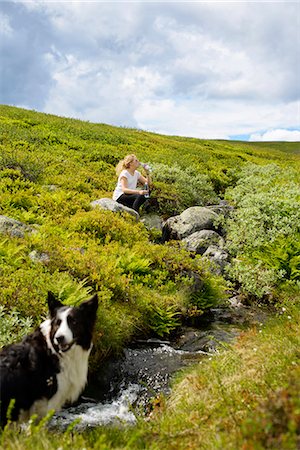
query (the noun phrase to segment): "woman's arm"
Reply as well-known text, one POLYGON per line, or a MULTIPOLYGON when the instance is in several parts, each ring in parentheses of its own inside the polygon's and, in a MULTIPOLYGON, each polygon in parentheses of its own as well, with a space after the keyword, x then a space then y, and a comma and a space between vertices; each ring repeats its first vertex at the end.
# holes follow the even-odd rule
POLYGON ((128 181, 126 177, 122 177, 121 180, 121 184, 122 190, 124 194, 134 194, 139 193, 137 194, 143 195, 148 192, 147 190, 143 190, 129 189, 128 186, 128 181))
POLYGON ((151 182, 150 173, 148 172, 146 172, 147 177, 145 177, 142 175, 140 175, 138 181, 139 181, 143 184, 147 183, 149 187, 151 182))

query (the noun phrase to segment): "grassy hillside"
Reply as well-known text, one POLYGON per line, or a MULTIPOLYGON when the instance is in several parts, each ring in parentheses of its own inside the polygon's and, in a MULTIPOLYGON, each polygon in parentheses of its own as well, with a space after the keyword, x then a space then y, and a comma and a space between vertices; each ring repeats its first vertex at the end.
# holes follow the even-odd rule
POLYGON ((164 329, 166 334, 176 327, 178 316, 187 311, 199 313, 223 298, 229 280, 250 295, 260 298, 274 295, 274 289, 286 276, 294 282, 298 280, 299 270, 299 158, 296 154, 297 143, 268 144, 215 141, 163 136, 142 131, 89 123, 1 105, 0 170, 1 214, 38 228, 38 232, 20 240, 2 237, 0 243, 2 254, 2 306, 16 307, 21 315, 31 316, 36 323, 45 312, 46 289, 52 289, 61 299, 72 303, 76 297, 82 299, 92 291, 97 291, 103 303, 103 316, 98 335, 103 334, 101 354, 120 347, 137 332, 146 333, 164 329), (153 175, 154 187, 152 196, 157 200, 153 209, 165 218, 179 213, 189 206, 214 204, 224 197, 235 207, 234 214, 222 225, 227 231, 227 243, 232 259, 227 281, 217 279, 207 271, 207 262, 199 257, 192 258, 176 245, 157 245, 157 234, 149 233, 141 223, 134 223, 132 218, 104 211, 91 210, 90 202, 101 197, 111 197, 116 181, 115 165, 125 155, 133 152, 142 160, 150 162, 154 169, 153 175), (198 273, 204 281, 203 291, 192 295, 190 272, 198 273), (50 261, 46 264, 35 264, 28 256, 32 250, 49 255, 50 261), (114 337, 115 321, 120 322, 121 331, 114 337), (283 247, 283 241, 290 244, 283 255, 278 248, 283 247), (161 308, 169 312, 161 318, 161 308), (132 303, 137 306, 132 317, 132 303))
MULTIPOLYGON (((226 300, 232 290, 237 290, 246 302, 270 303, 291 312, 290 319, 273 324, 267 334, 267 344, 262 342, 258 333, 249 338, 250 346, 261 346, 261 354, 276 354, 262 374, 258 369, 263 359, 245 359, 262 377, 262 385, 251 385, 247 373, 244 380, 238 378, 238 364, 230 365, 229 373, 220 374, 230 355, 216 360, 214 365, 207 360, 204 373, 200 367, 177 387, 184 395, 175 390, 175 396, 149 425, 121 435, 114 431, 105 435, 77 437, 73 448, 173 448, 170 439, 175 436, 175 448, 198 448, 204 437, 194 430, 203 423, 203 402, 198 399, 199 384, 213 381, 206 394, 213 390, 216 400, 204 417, 213 417, 202 448, 272 448, 255 446, 241 447, 241 443, 249 431, 247 420, 252 424, 251 408, 266 408, 264 401, 274 389, 276 404, 278 384, 269 383, 267 377, 279 377, 287 388, 292 404, 285 405, 291 412, 293 430, 286 432, 286 439, 295 442, 294 392, 295 384, 290 377, 291 361, 285 355, 285 346, 289 347, 294 363, 297 357, 295 348, 300 279, 300 172, 299 143, 249 143, 164 136, 139 130, 96 124, 44 114, 7 106, 0 106, 0 214, 20 221, 37 230, 22 237, 0 236, 0 325, 1 345, 19 338, 46 315, 46 291, 51 290, 65 303, 74 304, 88 298, 91 292, 97 292, 100 302, 91 367, 92 372, 107 355, 117 352, 134 337, 147 335, 166 336, 174 332, 185 318, 200 315, 208 308, 226 300), (139 159, 153 165, 153 211, 166 218, 179 213, 191 206, 217 204, 223 198, 234 208, 229 218, 219 218, 226 235, 226 249, 230 255, 230 264, 224 277, 213 275, 208 261, 200 256, 191 255, 176 242, 160 245, 158 232, 148 231, 142 223, 136 223, 130 215, 91 209, 90 201, 103 197, 111 197, 116 182, 115 165, 128 153, 136 153, 139 159), (239 403, 228 408, 228 399, 219 395, 229 383, 237 399, 241 394, 237 385, 246 384, 250 396, 254 390, 260 399, 248 409, 239 403), (232 423, 236 424, 237 446, 229 447, 228 440, 232 423), (218 413, 223 407, 233 419, 219 425, 218 413), (47 255, 45 262, 35 262, 30 255, 34 252, 47 255), (279 334, 278 346, 273 348, 271 333, 279 334), (194 397, 195 402, 187 407, 182 396, 194 397), (195 292, 194 283, 195 274, 202 282, 195 292), (174 413, 174 403, 183 411, 183 416, 174 413), (283 330, 291 323, 291 333, 285 337, 283 330), (213 440, 217 428, 220 432, 219 441, 213 440), (242 424, 246 431, 241 434, 238 427, 242 424), (172 424, 168 418, 170 408, 172 412, 172 424), (177 435, 169 430, 178 427, 177 435)), ((3 438, 6 448, 26 448, 20 434, 15 442, 8 432, 3 438)), ((33 439, 28 441, 28 448, 35 447, 37 430, 33 439)), ((52 448, 51 438, 47 438, 42 448, 52 448)), ((70 445, 67 434, 64 439, 70 445)))

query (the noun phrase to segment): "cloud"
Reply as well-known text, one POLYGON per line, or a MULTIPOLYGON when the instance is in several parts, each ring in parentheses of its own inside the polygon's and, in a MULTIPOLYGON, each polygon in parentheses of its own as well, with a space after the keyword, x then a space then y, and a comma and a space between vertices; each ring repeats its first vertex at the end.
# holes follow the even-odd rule
POLYGON ((2 39, 11 35, 13 30, 12 29, 10 25, 9 17, 5 14, 0 12, 0 35, 2 35, 2 39))
POLYGON ((276 130, 272 130, 259 134, 254 134, 250 135, 249 141, 269 141, 267 142, 274 141, 299 141, 300 143, 300 131, 296 130, 278 129, 274 129, 276 130))
POLYGON ((13 104, 55 114, 123 126, 132 126, 162 133, 211 138, 218 137, 227 138, 237 135, 263 135, 258 130, 299 129, 300 70, 299 45, 300 38, 297 26, 297 14, 300 6, 295 3, 219 2, 72 2, 33 1, 1 2, 0 24, 2 34, 0 60, 1 70, 1 103, 13 104))
POLYGON ((53 82, 52 76, 49 72, 47 62, 45 58, 45 50, 48 46, 48 42, 53 38, 52 30, 46 17, 42 14, 28 14, 16 4, 4 2, 0 4, 2 9, 1 14, 5 24, 4 31, 5 35, 0 42, 0 63, 1 71, 0 75, 1 85, 1 103, 7 104, 28 105, 29 108, 42 110, 44 105, 45 99, 53 82))

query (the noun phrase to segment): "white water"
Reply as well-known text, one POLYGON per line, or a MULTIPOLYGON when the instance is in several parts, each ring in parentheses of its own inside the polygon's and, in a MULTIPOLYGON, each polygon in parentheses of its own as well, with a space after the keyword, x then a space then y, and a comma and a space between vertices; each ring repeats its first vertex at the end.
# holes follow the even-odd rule
POLYGON ((136 384, 130 384, 126 389, 122 391, 119 397, 112 401, 107 403, 84 403, 79 406, 71 407, 55 414, 48 426, 52 427, 66 428, 76 421, 75 429, 112 424, 124 424, 128 425, 136 423, 136 418, 134 414, 131 410, 133 403, 137 400, 141 387, 136 384))

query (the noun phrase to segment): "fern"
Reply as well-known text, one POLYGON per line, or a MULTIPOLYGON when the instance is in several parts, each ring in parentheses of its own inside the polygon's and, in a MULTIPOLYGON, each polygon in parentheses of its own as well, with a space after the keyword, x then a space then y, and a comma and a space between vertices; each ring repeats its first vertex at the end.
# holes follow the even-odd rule
POLYGON ((150 270, 150 266, 151 262, 150 259, 145 258, 129 250, 117 259, 117 266, 122 268, 123 272, 127 274, 135 274, 139 275, 148 274, 150 270))
POLYGON ((11 240, 7 238, 0 240, 0 265, 5 264, 16 268, 20 266, 26 257, 24 253, 25 247, 26 246, 21 245, 17 245, 16 243, 11 240))
POLYGON ((300 280, 300 233, 298 233, 293 236, 283 237, 276 239, 273 243, 262 249, 258 252, 254 252, 253 257, 258 260, 262 261, 268 267, 278 272, 283 272, 285 280, 300 280))
POLYGON ((150 327, 158 336, 162 337, 169 334, 180 325, 179 314, 177 310, 171 305, 162 307, 156 304, 152 306, 150 317, 150 327))
POLYGON ((70 305, 75 306, 83 301, 87 300, 87 299, 93 290, 92 287, 87 285, 88 279, 86 278, 77 282, 71 278, 68 274, 61 274, 61 278, 55 285, 52 289, 54 293, 61 302, 70 305))

